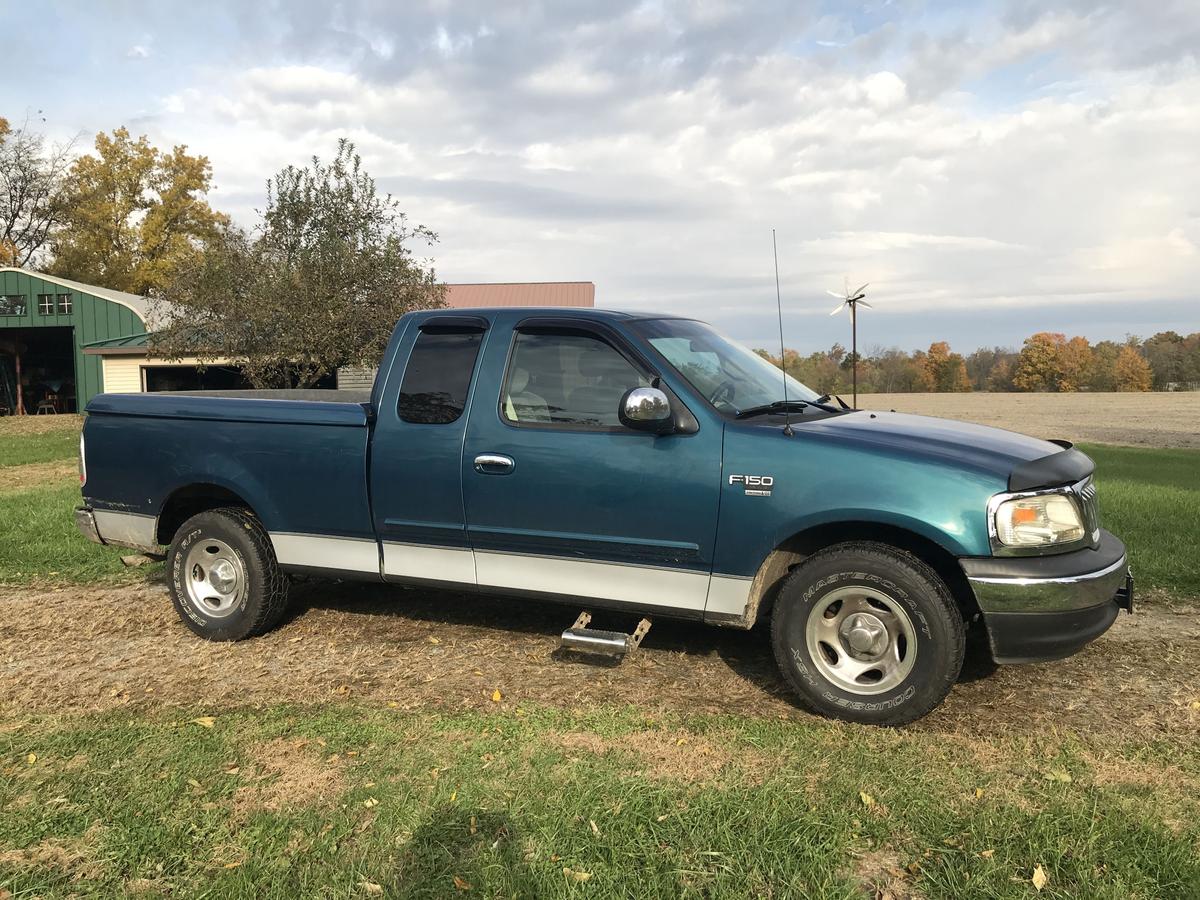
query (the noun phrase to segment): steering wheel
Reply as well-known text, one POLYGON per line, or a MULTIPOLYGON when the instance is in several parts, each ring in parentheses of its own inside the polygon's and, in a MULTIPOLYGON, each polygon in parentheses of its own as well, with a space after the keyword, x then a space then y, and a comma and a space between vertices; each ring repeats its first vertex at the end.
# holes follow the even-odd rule
POLYGON ((732 401, 736 393, 736 387, 733 382, 726 380, 719 384, 709 396, 710 402, 715 406, 722 404, 727 404, 732 405, 732 401))

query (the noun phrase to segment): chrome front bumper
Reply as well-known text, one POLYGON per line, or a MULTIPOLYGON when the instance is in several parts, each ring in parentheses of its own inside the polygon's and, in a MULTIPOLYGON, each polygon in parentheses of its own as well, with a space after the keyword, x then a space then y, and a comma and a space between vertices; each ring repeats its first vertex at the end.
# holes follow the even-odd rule
POLYGON ((994 660, 1003 664, 1049 660, 1072 655, 1109 628, 1121 610, 1134 612, 1133 580, 1123 543, 1103 530, 1098 547, 1054 556, 962 559, 961 563, 981 610, 994 660))
MULTIPOLYGON (((960 561, 982 612, 1046 612, 1085 609, 1113 600, 1126 586, 1130 573, 1124 545, 1108 531, 1102 531, 1098 547, 1054 556, 969 558, 960 561)), ((1125 609, 1132 605, 1132 596, 1128 602, 1119 604, 1125 609)))

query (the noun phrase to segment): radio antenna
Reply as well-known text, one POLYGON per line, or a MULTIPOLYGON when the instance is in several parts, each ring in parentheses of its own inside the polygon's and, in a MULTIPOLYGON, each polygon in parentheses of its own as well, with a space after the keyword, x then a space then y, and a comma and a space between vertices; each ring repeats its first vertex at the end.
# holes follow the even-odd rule
POLYGON ((783 377, 783 392, 785 423, 783 434, 790 437, 794 434, 790 421, 790 405, 788 404, 786 362, 782 316, 782 311, 777 248, 775 228, 772 228, 772 240, 774 260, 777 301, 777 309, 781 350, 780 363, 781 372, 783 377))

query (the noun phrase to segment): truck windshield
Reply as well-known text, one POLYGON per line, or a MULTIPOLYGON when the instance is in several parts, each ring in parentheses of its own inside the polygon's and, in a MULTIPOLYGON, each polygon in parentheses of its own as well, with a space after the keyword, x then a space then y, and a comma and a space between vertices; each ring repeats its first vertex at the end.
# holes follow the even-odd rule
MULTIPOLYGON (((766 407, 784 399, 783 377, 779 368, 744 346, 727 338, 704 323, 682 319, 651 319, 631 323, 667 361, 699 392, 720 411, 733 414, 743 411, 766 407)), ((787 397, 789 401, 820 402, 818 394, 792 377, 787 375, 787 397)))

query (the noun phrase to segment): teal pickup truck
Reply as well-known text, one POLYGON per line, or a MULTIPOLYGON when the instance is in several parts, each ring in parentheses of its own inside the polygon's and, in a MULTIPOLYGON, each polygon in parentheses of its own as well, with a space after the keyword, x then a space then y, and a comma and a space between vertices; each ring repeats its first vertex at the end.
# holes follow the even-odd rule
MULTIPOLYGON (((100 395, 89 404, 82 442, 84 504, 76 512, 79 528, 95 541, 167 552, 172 599, 185 625, 205 639, 238 640, 264 633, 284 616, 290 576, 297 573, 486 592, 516 603, 520 597, 696 620, 742 630, 768 624, 778 666, 802 703, 818 713, 861 722, 898 725, 921 717, 943 700, 959 676, 968 636, 974 633, 998 664, 1051 659, 1072 654, 1110 627, 1121 608, 1133 611, 1133 587, 1122 542, 1100 527, 1091 459, 1069 445, 946 420, 851 409, 788 378, 768 362, 697 320, 611 311, 507 308, 412 313, 398 322, 370 396, 328 392, 100 395)), ((583 615, 571 639, 603 645, 612 633, 591 632, 583 615)))

